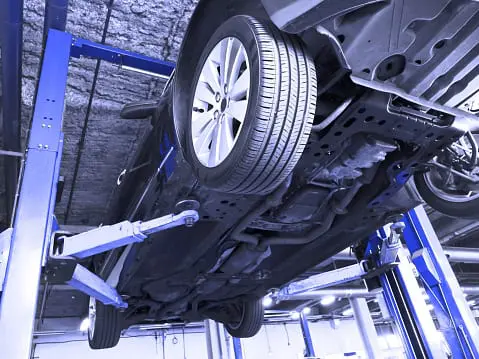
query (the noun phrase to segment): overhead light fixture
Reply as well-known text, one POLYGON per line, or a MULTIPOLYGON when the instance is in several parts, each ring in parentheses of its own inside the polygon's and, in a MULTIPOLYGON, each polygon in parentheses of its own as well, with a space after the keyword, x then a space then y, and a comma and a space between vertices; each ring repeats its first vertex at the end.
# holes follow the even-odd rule
POLYGON ((344 316, 352 316, 353 314, 353 309, 351 308, 349 308, 345 310, 342 312, 343 317, 344 316))
POLYGON ((90 323, 90 321, 88 317, 83 319, 80 325, 80 331, 85 332, 88 330, 90 323))
POLYGON ((308 315, 311 313, 311 308, 309 307, 304 307, 302 311, 303 314, 308 315))
POLYGON ((263 299, 263 307, 268 308, 272 306, 273 304, 273 299, 269 296, 265 296, 263 299))
POLYGON ((293 319, 295 319, 295 320, 300 318, 300 313, 296 311, 294 311, 290 313, 290 317, 293 319))
POLYGON ((335 296, 329 295, 331 296, 326 296, 321 299, 320 302, 321 305, 326 306, 333 304, 335 302, 336 298, 335 296))

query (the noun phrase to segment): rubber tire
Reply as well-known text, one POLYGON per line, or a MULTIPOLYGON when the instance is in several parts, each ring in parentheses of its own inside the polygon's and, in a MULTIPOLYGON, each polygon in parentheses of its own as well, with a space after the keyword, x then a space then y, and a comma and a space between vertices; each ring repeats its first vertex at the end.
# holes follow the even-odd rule
POLYGON ((247 301, 243 302, 243 309, 244 311, 243 316, 239 324, 234 327, 227 323, 224 323, 224 326, 230 335, 237 338, 249 338, 255 336, 260 330, 263 324, 264 318, 264 308, 261 300, 256 300, 252 301, 247 301))
POLYGON ((267 194, 274 190, 291 173, 303 152, 309 137, 315 113, 317 92, 316 73, 314 62, 299 38, 279 31, 272 23, 258 21, 251 16, 238 15, 229 19, 218 28, 205 47, 196 68, 191 88, 186 98, 188 105, 192 108, 195 88, 204 63, 210 52, 222 38, 234 36, 242 42, 248 55, 252 84, 259 82, 258 86, 251 86, 248 107, 242 129, 231 152, 225 160, 216 167, 210 168, 200 163, 194 151, 191 133, 191 110, 187 113, 184 142, 186 159, 190 162, 200 181, 205 186, 222 192, 246 194, 267 194))
POLYGON ((112 306, 106 305, 96 300, 96 316, 94 332, 92 338, 88 332, 88 339, 90 348, 95 350, 111 348, 117 345, 121 336, 122 326, 122 313, 116 308, 112 306))
POLYGON ((454 217, 475 219, 479 217, 479 198, 466 202, 459 203, 447 201, 439 197, 430 189, 425 180, 423 172, 414 174, 414 181, 417 189, 424 201, 434 209, 446 215, 454 217))

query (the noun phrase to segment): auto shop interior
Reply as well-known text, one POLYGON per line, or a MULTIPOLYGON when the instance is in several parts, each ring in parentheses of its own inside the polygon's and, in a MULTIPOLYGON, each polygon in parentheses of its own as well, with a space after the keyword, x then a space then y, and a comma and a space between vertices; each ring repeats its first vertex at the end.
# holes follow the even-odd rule
POLYGON ((271 358, 479 358, 479 118, 479 2, 466 0, 175 0, 0 0, 0 359, 115 358, 248 359, 271 358))

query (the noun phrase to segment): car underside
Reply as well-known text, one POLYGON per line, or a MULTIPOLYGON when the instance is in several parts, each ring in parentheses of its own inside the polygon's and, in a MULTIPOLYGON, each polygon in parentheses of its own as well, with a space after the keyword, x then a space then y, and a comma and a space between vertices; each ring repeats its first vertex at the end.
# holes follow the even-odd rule
MULTIPOLYGON (((186 34, 175 74, 151 115, 151 131, 144 140, 136 157, 119 179, 117 199, 110 220, 145 220, 186 209, 198 209, 201 219, 193 228, 181 227, 154 234, 144 242, 96 258, 96 265, 104 277, 115 276, 118 291, 127 298, 129 309, 124 313, 125 326, 144 321, 189 321, 211 318, 225 323, 240 315, 240 304, 263 296, 270 291, 298 278, 309 269, 347 247, 355 245, 381 226, 422 202, 413 181, 424 199, 428 200, 425 188, 447 186, 443 193, 455 198, 471 198, 465 207, 457 202, 448 214, 462 213, 478 207, 472 194, 479 189, 476 170, 477 150, 474 133, 479 130, 479 123, 468 102, 478 88, 477 42, 479 25, 479 3, 470 1, 382 1, 378 0, 322 1, 264 0, 260 1, 204 0, 199 3, 186 34), (216 43, 226 36, 239 36, 251 68, 238 66, 238 80, 245 71, 254 72, 255 50, 248 47, 239 35, 226 33, 233 21, 243 21, 234 28, 249 25, 252 29, 274 28, 272 37, 285 44, 285 54, 278 45, 279 60, 288 61, 287 54, 305 52, 311 67, 298 63, 298 81, 289 84, 298 88, 298 98, 306 93, 312 105, 290 102, 283 107, 286 112, 304 105, 304 119, 310 113, 311 122, 298 129, 305 135, 296 141, 290 155, 280 145, 294 137, 293 129, 285 141, 280 139, 274 146, 256 149, 264 157, 270 150, 274 168, 251 169, 240 181, 233 162, 222 176, 213 171, 221 166, 202 161, 194 142, 190 145, 188 121, 218 108, 219 114, 233 109, 233 101, 220 90, 216 105, 202 100, 199 106, 194 82, 202 82, 202 63, 210 61, 205 48, 216 51, 216 43), (303 74, 314 72, 315 79, 310 76, 302 88, 303 74)), ((259 44, 259 57, 272 52, 259 44)), ((295 112, 284 116, 292 121, 301 115, 295 112)), ((256 96, 252 84, 247 96, 256 96)), ((254 110, 248 102, 246 117, 254 110)), ((279 118, 279 109, 270 118, 279 118)), ((239 156, 236 167, 243 166, 239 156)), ((214 142, 207 147, 209 156, 214 142)), ((239 138, 233 146, 242 146, 239 138)), ((442 199, 432 198, 431 205, 442 199)))

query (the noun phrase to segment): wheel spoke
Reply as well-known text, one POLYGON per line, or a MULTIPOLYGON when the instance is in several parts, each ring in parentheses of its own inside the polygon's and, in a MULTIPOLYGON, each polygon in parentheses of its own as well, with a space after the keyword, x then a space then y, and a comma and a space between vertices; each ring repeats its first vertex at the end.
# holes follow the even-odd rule
POLYGON ((195 99, 205 102, 211 105, 215 105, 215 96, 214 94, 207 85, 203 82, 199 82, 197 86, 196 92, 195 95, 195 99))
POLYGON ((234 143, 233 126, 233 120, 230 116, 226 116, 222 123, 220 125, 221 140, 220 147, 220 160, 223 160, 230 153, 234 143))
POLYGON ((221 87, 224 88, 224 86, 228 79, 230 69, 231 55, 233 41, 232 37, 227 39, 221 42, 221 54, 220 73, 221 87))
POLYGON ((220 79, 219 74, 216 67, 217 66, 212 60, 208 59, 207 59, 202 72, 202 80, 208 84, 215 93, 217 93, 221 92, 220 79))
POLYGON ((227 110, 229 114, 237 120, 242 123, 243 122, 246 115, 246 113, 248 102, 247 100, 243 100, 241 101, 232 101, 230 102, 228 110, 227 110))
POLYGON ((241 100, 245 98, 250 84, 250 73, 249 69, 246 69, 239 77, 235 83, 233 84, 230 95, 231 99, 236 100, 241 100))
POLYGON ((195 142, 195 146, 199 154, 208 153, 210 144, 211 144, 213 133, 216 127, 216 123, 215 121, 211 121, 199 134, 195 142))
POLYGON ((231 69, 228 80, 228 91, 230 92, 232 88, 234 83, 237 81, 241 67, 245 60, 245 55, 244 50, 241 46, 237 46, 235 49, 233 56, 234 56, 234 60, 232 64, 231 69))
POLYGON ((192 116, 192 131, 193 137, 197 137, 210 122, 211 121, 213 121, 213 110, 209 110, 211 111, 200 113, 196 113, 194 112, 192 116))
POLYGON ((208 164, 210 167, 214 167, 221 160, 219 159, 220 149, 219 149, 221 142, 221 133, 219 129, 220 125, 219 124, 214 127, 214 129, 212 133, 212 140, 209 157, 208 164))

